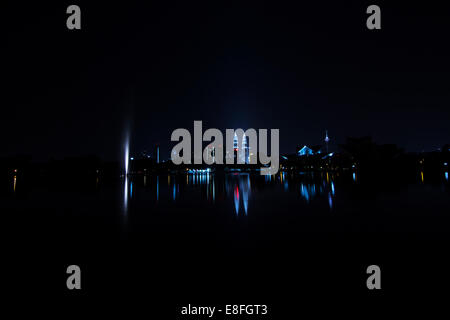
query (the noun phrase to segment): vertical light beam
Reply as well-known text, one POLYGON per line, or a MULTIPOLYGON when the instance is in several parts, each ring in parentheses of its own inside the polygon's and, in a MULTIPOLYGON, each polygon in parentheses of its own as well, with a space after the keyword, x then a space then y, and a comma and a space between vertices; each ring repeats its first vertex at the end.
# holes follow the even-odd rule
POLYGON ((125 175, 128 175, 129 158, 129 140, 127 136, 125 143, 125 160, 124 158, 125 164, 125 175))

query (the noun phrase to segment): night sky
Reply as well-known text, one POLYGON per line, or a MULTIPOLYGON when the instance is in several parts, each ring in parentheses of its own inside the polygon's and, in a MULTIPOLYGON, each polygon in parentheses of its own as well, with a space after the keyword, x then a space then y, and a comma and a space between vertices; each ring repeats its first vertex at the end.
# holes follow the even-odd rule
POLYGON ((333 145, 344 142, 346 137, 371 135, 377 143, 394 143, 409 151, 430 151, 450 142, 449 38, 450 12, 438 2, 382 1, 291 1, 250 2, 238 1, 144 1, 98 2, 77 0, 52 4, 37 1, 27 4, 21 1, 3 5, 2 57, 1 136, 3 140, 0 157, 27 153, 35 159, 93 154, 109 160, 122 158, 123 136, 128 125, 131 131, 131 154, 145 150, 152 152, 155 142, 161 145, 163 156, 169 153, 171 132, 177 128, 186 128, 193 132, 193 120, 203 120, 203 128, 280 128, 280 152, 293 153, 297 145, 322 143, 327 128, 333 145), (366 7, 374 3, 381 7, 382 30, 366 29, 366 7), (71 3, 81 6, 82 30, 68 30, 66 9, 71 3))

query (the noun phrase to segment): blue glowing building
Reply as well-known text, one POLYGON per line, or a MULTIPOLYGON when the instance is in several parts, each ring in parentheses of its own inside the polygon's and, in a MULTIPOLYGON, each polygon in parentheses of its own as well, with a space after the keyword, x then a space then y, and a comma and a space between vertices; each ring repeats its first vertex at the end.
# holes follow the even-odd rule
POLYGON ((297 156, 306 156, 313 155, 314 153, 312 149, 305 145, 306 146, 304 146, 299 150, 297 154, 299 155, 297 156))

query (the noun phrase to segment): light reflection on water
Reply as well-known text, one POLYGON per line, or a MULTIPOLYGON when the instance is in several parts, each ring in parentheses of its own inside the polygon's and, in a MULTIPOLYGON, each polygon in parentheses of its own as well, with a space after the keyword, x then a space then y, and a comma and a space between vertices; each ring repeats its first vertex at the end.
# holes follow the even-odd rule
MULTIPOLYGON (((273 196, 276 202, 285 194, 289 194, 290 201, 295 201, 300 205, 314 205, 325 206, 334 211, 337 205, 336 198, 342 195, 339 191, 342 187, 348 192, 349 188, 360 186, 356 172, 352 171, 341 175, 331 172, 314 173, 298 172, 280 172, 275 175, 262 176, 257 174, 241 173, 234 173, 218 174, 206 172, 187 173, 183 175, 168 174, 167 177, 159 175, 149 175, 133 177, 124 177, 124 196, 123 201, 124 213, 127 213, 129 201, 143 201, 152 202, 156 205, 167 205, 167 203, 181 203, 190 202, 196 205, 215 205, 218 198, 221 206, 224 202, 229 204, 236 216, 247 216, 251 210, 256 210, 251 207, 260 204, 264 206, 265 199, 273 196), (140 192, 140 187, 149 191, 144 198, 140 192), (254 196, 258 197, 256 202, 254 196)), ((448 171, 441 176, 444 182, 448 184, 448 171)), ((420 182, 423 183, 423 172, 420 172, 420 182)))
POLYGON ((183 175, 167 175, 167 179, 161 176, 146 175, 142 177, 124 177, 124 196, 123 201, 124 213, 127 213, 129 202, 134 200, 143 201, 152 201, 156 204, 164 204, 168 201, 172 202, 189 201, 215 204, 218 196, 222 199, 230 199, 233 206, 234 213, 238 216, 243 215, 247 216, 252 208, 250 204, 254 191, 267 189, 274 190, 279 193, 297 193, 297 197, 306 204, 310 204, 317 199, 326 203, 331 210, 333 208, 336 191, 335 174, 329 173, 316 174, 312 173, 292 173, 280 172, 275 175, 264 176, 246 173, 232 173, 217 175, 210 172, 203 172, 199 173, 187 173, 183 175), (144 198, 139 199, 139 187, 146 189, 154 190, 144 198), (161 185, 161 178, 168 183, 161 185))
MULTIPOLYGON (((312 202, 316 198, 323 198, 323 196, 326 196, 328 206, 331 210, 333 208, 333 204, 334 198, 336 194, 336 189, 334 179, 334 174, 326 172, 325 174, 320 174, 320 180, 314 179, 314 174, 312 173, 302 175, 306 178, 305 181, 300 182, 300 195, 303 200, 308 204, 312 202)), ((355 177, 355 173, 353 173, 352 176, 353 181, 356 181, 355 177)))
POLYGON ((127 175, 125 175, 124 182, 123 203, 123 211, 125 215, 127 214, 128 210, 128 179, 127 175))
MULTIPOLYGON (((450 190, 448 170, 434 173, 430 172, 418 171, 415 177, 393 177, 385 176, 369 179, 358 171, 301 173, 297 172, 281 172, 271 176, 262 176, 258 174, 241 172, 227 173, 217 173, 207 172, 165 175, 124 175, 118 189, 109 189, 99 176, 93 177, 90 191, 95 195, 103 195, 89 199, 117 199, 120 211, 125 219, 132 216, 132 212, 167 212, 182 211, 184 207, 193 210, 213 211, 217 210, 240 217, 252 216, 262 211, 269 211, 316 212, 320 209, 337 213, 349 206, 367 205, 366 199, 370 201, 381 199, 388 193, 389 204, 393 203, 400 208, 405 201, 413 203, 417 199, 429 199, 430 193, 434 197, 441 197, 433 194, 438 190, 445 193, 447 197, 450 190), (403 201, 396 204, 397 195, 403 201)), ((22 187, 24 180, 18 175, 11 175, 8 188, 13 196, 10 201, 24 201, 29 198, 38 203, 43 203, 42 191, 30 192, 30 187, 22 187)))
POLYGON ((333 200, 330 192, 328 195, 328 203, 331 210, 333 206, 333 200))
POLYGON ((159 176, 157 176, 156 179, 157 179, 156 186, 156 199, 158 203, 159 200, 159 176))
POLYGON ((129 193, 130 198, 132 198, 133 190, 133 182, 130 182, 130 195, 129 193))

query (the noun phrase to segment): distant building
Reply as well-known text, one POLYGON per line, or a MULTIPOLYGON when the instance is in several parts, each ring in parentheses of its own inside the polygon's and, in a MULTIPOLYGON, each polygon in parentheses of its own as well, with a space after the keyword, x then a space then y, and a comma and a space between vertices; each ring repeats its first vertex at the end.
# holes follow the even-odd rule
POLYGON ((311 156, 317 154, 321 154, 322 152, 322 146, 319 146, 321 145, 309 147, 305 145, 303 147, 298 150, 297 155, 300 156, 311 156))
POLYGON ((304 146, 299 150, 297 154, 299 155, 297 156, 304 156, 313 155, 313 150, 307 146, 306 145, 304 146))
POLYGON ((326 129, 325 135, 325 139, 324 139, 326 146, 326 151, 328 155, 328 147, 330 139, 328 135, 328 131, 326 129))

